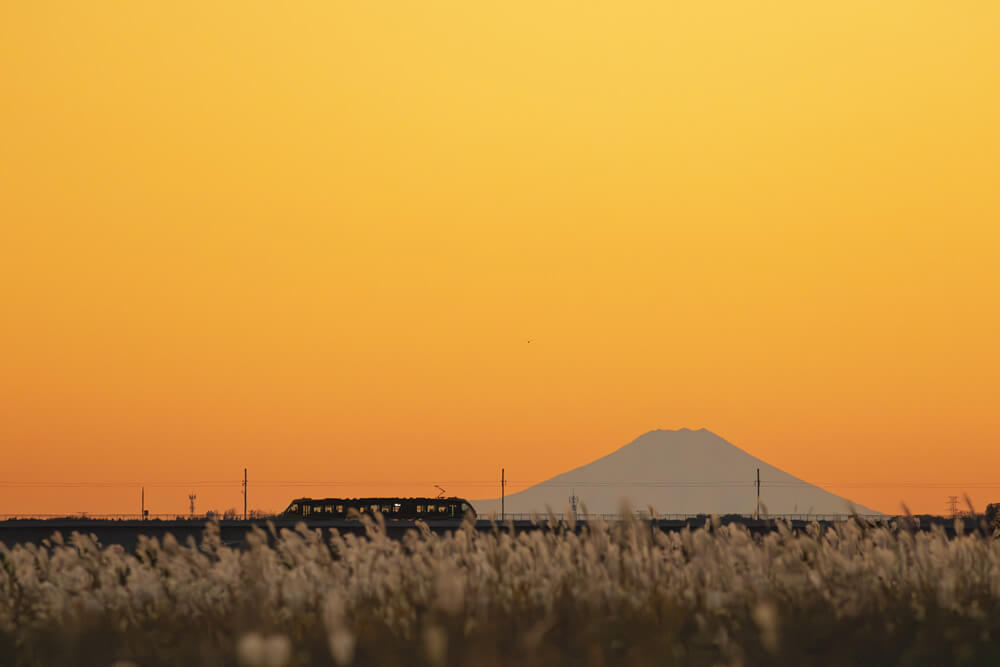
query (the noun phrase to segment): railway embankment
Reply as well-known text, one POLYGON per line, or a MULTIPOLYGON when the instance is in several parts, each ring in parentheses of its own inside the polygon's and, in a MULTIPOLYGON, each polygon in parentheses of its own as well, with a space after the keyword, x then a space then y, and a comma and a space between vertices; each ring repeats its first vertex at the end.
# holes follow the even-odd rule
MULTIPOLYGON (((94 537, 102 546, 119 545, 130 552, 137 546, 141 537, 164 539, 168 534, 181 543, 200 543, 207 523, 205 519, 145 520, 120 520, 66 518, 62 519, 11 519, 0 522, 0 541, 6 545, 25 544, 44 545, 56 532, 68 539, 74 532, 94 537)), ((405 521, 385 521, 385 535, 392 539, 400 539, 412 530, 445 533, 469 528, 479 531, 523 531, 583 530, 587 522, 540 517, 534 520, 522 519, 504 521, 476 520, 467 528, 461 520, 444 520, 427 522, 405 521)), ((252 519, 248 520, 215 520, 223 543, 234 548, 247 545, 247 536, 257 529, 274 539, 283 530, 295 530, 299 525, 328 532, 335 530, 342 534, 365 535, 369 528, 361 521, 294 521, 275 519, 252 519)), ((878 521, 864 518, 852 519, 868 525, 888 525, 898 530, 925 531, 937 527, 950 537, 958 533, 970 534, 977 531, 986 536, 994 533, 981 517, 950 518, 929 516, 915 517, 887 517, 878 521)), ((749 519, 742 517, 717 517, 716 525, 741 524, 752 534, 764 534, 786 528, 795 531, 804 531, 815 525, 826 528, 845 520, 767 519, 749 519)), ((638 519, 648 525, 651 531, 678 531, 713 526, 712 517, 699 517, 680 519, 638 519)))

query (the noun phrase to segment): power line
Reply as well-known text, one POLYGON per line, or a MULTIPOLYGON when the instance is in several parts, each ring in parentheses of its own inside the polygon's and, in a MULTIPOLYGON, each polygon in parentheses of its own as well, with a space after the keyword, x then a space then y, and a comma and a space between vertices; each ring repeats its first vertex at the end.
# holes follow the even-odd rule
POLYGON ((127 488, 158 487, 162 488, 171 487, 183 487, 191 485, 213 487, 224 487, 239 486, 240 482, 206 481, 160 482, 147 483, 139 482, 87 482, 75 481, 65 482, 43 481, 0 481, 0 487, 9 487, 13 488, 22 487, 61 487, 112 488, 127 488))
MULTIPOLYGON (((756 487, 756 481, 722 480, 606 480, 563 482, 541 481, 527 481, 517 482, 506 479, 504 485, 522 487, 537 486, 545 488, 608 487, 720 488, 725 487, 756 487)), ((231 488, 244 486, 243 480, 218 480, 151 482, 111 481, 0 481, 0 487, 13 488, 173 488, 196 486, 200 487, 231 488)), ((497 481, 447 480, 366 480, 350 481, 262 480, 254 483, 260 487, 284 488, 301 487, 417 486, 432 486, 436 484, 446 484, 458 487, 495 487, 497 481)), ((811 486, 838 488, 970 488, 989 489, 1000 488, 1000 482, 915 482, 911 481, 895 482, 837 482, 769 481, 763 478, 759 484, 772 488, 793 488, 811 486)))

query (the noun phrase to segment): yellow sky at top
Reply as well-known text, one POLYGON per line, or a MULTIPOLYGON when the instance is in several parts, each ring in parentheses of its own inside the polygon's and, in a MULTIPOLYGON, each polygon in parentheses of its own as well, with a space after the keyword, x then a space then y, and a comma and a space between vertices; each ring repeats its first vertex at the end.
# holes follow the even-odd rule
MULTIPOLYGON (((536 481, 596 458, 652 428, 706 427, 778 467, 888 512, 903 498, 920 511, 939 511, 954 488, 899 487, 901 483, 991 483, 1000 464, 997 429, 1000 178, 1000 6, 990 2, 700 2, 304 3, 279 9, 264 3, 6 3, 0 9, 0 443, 5 453, 0 481, 59 482, 78 480, 178 484, 151 492, 154 510, 179 511, 197 480, 235 479, 247 464, 258 479, 367 481, 339 492, 425 493, 433 480, 490 481, 503 464, 515 479, 536 481)), ((0 488, 0 511, 113 511, 134 500, 132 489, 0 488)), ((239 490, 203 488, 199 495, 216 508, 237 505, 239 490)), ((279 507, 298 490, 274 486, 257 492, 260 507, 279 507)), ((999 488, 969 492, 978 502, 1000 501, 999 488)), ((478 498, 494 489, 456 485, 448 490, 478 498)))

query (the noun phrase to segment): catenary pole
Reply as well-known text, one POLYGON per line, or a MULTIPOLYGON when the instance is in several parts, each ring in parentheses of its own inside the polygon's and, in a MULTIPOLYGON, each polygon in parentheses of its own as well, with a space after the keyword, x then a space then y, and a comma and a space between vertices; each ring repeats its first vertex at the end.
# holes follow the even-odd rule
POLYGON ((505 510, 505 470, 506 469, 502 468, 501 473, 501 522, 505 521, 504 520, 505 510))
POLYGON ((759 519, 760 501, 760 470, 758 467, 756 470, 756 496, 757 494, 756 503, 756 518, 759 519))

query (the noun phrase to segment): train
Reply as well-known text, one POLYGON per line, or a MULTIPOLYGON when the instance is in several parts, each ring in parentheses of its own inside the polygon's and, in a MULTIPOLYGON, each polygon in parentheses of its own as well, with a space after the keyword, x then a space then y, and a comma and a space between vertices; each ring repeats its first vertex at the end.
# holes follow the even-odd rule
POLYGON ((476 511, 467 499, 456 497, 425 498, 417 497, 370 497, 368 498, 297 498, 278 517, 285 519, 334 520, 347 520, 355 517, 352 510, 360 515, 381 513, 385 520, 459 520, 467 517, 476 518, 476 511))

